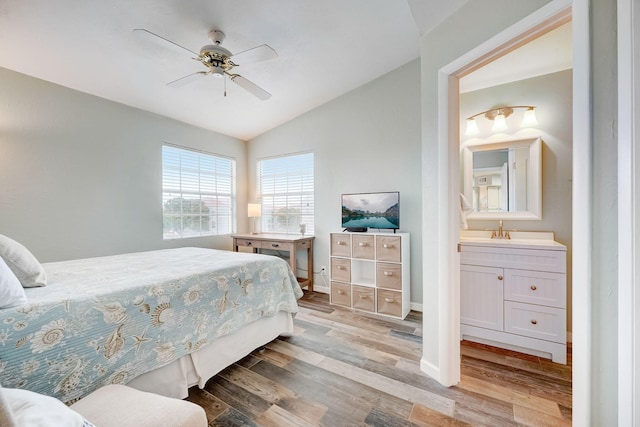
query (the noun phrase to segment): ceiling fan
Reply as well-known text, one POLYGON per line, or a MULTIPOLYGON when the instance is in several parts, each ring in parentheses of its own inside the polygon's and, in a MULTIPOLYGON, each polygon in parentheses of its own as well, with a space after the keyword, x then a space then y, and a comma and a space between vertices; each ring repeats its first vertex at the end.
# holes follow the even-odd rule
POLYGON ((187 52, 194 55, 193 59, 199 61, 205 66, 206 70, 192 73, 168 83, 167 86, 180 87, 192 82, 204 76, 210 75, 217 78, 223 78, 227 76, 235 83, 261 100, 266 100, 272 97, 270 93, 244 77, 231 71, 241 63, 248 63, 271 59, 277 57, 276 50, 265 44, 234 54, 220 45, 226 36, 222 31, 214 29, 209 32, 209 37, 213 44, 209 44, 202 47, 199 53, 193 51, 146 29, 134 29, 135 33, 173 50, 177 50, 182 53, 187 52))

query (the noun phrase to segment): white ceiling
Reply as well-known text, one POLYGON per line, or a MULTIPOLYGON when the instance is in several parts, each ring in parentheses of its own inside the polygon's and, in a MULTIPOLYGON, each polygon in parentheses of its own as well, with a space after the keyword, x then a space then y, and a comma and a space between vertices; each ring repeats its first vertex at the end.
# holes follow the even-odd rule
MULTIPOLYGON (((352 90, 418 57, 420 53, 420 37, 469 0, 324 0, 320 1, 278 0, 109 0, 92 1, 71 0, 0 0, 0 66, 71 88, 245 140, 252 138, 326 102, 352 90), (224 81, 209 76, 181 88, 169 87, 165 83, 205 68, 187 53, 170 49, 139 36, 132 30, 137 28, 144 28, 194 51, 210 42, 207 36, 211 29, 220 29, 227 34, 222 46, 235 53, 266 43, 277 51, 279 57, 268 61, 241 65, 233 70, 265 89, 273 95, 268 101, 261 101, 234 83, 227 82, 227 97, 224 96, 224 81)), ((512 65, 500 67, 508 71, 512 65)))
POLYGON ((464 1, 456 0, 444 5, 437 0, 409 0, 418 4, 419 21, 414 19, 408 0, 332 0, 312 1, 288 0, 114 0, 89 1, 69 0, 1 0, 0 5, 0 66, 71 88, 242 139, 247 140, 384 74, 418 57, 420 49, 420 33, 433 26, 464 1), (186 53, 169 49, 138 36, 132 29, 147 29, 194 51, 211 42, 206 35, 214 27, 227 33, 222 46, 235 53, 266 43, 277 51, 279 57, 268 61, 240 66, 233 70, 272 93, 272 98, 266 101, 259 100, 234 83, 227 82, 227 96, 223 97, 224 81, 209 76, 182 88, 167 87, 166 83, 205 68, 186 53), (424 5, 438 6, 439 14, 429 14, 424 5))

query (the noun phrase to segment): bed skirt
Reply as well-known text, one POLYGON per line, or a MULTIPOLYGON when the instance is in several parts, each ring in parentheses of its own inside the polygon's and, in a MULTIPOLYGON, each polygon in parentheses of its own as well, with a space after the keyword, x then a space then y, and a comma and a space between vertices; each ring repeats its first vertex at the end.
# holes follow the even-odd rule
POLYGON ((281 311, 272 316, 263 318, 247 325, 239 331, 232 334, 220 337, 210 344, 194 353, 188 354, 169 364, 150 372, 141 375, 130 381, 127 385, 138 390, 151 392, 169 397, 181 399, 188 397, 188 389, 195 385, 203 389, 207 381, 225 368, 281 335, 291 335, 294 329, 292 313, 281 311))

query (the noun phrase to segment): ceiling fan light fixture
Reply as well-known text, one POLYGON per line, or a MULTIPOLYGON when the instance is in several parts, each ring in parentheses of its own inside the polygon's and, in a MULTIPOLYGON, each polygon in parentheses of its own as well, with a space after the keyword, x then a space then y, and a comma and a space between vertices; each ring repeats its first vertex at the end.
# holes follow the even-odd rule
POLYGON ((211 75, 216 78, 223 78, 224 76, 224 69, 221 67, 211 67, 211 75))

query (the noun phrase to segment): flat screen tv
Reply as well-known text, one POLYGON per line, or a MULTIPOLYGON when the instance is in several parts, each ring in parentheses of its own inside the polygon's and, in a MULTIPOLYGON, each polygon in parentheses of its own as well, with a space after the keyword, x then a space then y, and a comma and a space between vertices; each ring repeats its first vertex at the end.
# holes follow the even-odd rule
POLYGON ((357 231, 365 231, 369 228, 380 229, 391 229, 395 230, 399 229, 399 221, 400 217, 399 206, 399 192, 381 192, 377 193, 368 193, 342 194, 342 227, 348 230, 357 231))

